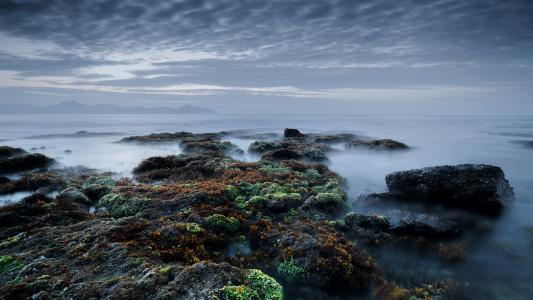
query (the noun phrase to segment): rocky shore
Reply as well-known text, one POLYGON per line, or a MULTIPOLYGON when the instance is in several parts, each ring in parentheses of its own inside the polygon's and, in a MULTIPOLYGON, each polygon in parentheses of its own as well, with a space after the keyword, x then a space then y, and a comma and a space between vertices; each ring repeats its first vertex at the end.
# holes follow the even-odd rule
POLYGON ((368 139, 349 134, 325 135, 286 129, 283 136, 273 133, 245 136, 258 139, 247 150, 262 156, 258 162, 242 162, 234 157, 244 152, 225 138, 244 136, 240 132, 202 133, 176 132, 127 137, 118 142, 149 146, 154 143, 177 143, 184 154, 146 158, 133 169, 134 178, 118 178, 89 169, 54 169, 54 160, 43 155, 5 146, 0 148, 0 195, 26 191, 34 193, 19 202, 0 207, 0 296, 5 299, 221 299, 230 300, 253 299, 345 299, 361 296, 382 299, 454 299, 456 281, 432 281, 409 286, 396 284, 381 267, 373 254, 384 247, 395 246, 432 253, 447 264, 459 264, 467 255, 456 242, 475 229, 469 216, 480 215, 495 219, 513 200, 513 190, 500 167, 485 165, 440 166, 392 173, 385 178, 389 193, 363 195, 350 200, 345 191, 345 180, 327 167, 328 154, 338 151, 333 145, 364 151, 395 151, 411 149, 406 144, 389 139, 368 139), (404 203, 419 203, 424 209, 405 209, 404 203), (58 191, 57 197, 46 196, 49 191, 58 191))

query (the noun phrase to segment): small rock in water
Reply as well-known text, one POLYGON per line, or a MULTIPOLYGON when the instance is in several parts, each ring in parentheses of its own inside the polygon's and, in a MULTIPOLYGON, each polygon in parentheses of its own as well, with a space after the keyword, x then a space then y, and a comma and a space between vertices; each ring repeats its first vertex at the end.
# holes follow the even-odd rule
POLYGON ((72 150, 68 149, 63 152, 66 154, 71 154, 72 152, 72 150))
POLYGON ((285 128, 284 131, 284 137, 286 138, 299 137, 303 137, 304 135, 297 129, 285 128))

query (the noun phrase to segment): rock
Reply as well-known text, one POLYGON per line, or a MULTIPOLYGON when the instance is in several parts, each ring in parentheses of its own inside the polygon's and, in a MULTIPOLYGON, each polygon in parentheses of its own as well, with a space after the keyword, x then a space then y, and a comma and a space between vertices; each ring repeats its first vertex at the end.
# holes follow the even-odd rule
POLYGON ((312 137, 313 137, 313 142, 320 143, 330 144, 347 143, 358 139, 357 135, 346 133, 341 133, 341 134, 319 135, 308 135, 312 137))
POLYGON ((457 236, 460 232, 458 225, 454 221, 447 220, 434 216, 422 213, 416 213, 399 209, 395 209, 384 213, 388 220, 389 226, 387 230, 392 233, 411 236, 422 236, 428 238, 440 238, 457 236))
POLYGON ((366 215, 354 213, 348 213, 344 218, 345 224, 349 227, 359 227, 370 230, 375 231, 387 231, 390 226, 389 220, 385 216, 379 215, 373 214, 375 215, 366 215))
POLYGON ((478 165, 466 164, 453 166, 442 166, 397 172, 387 175, 386 182, 390 191, 405 201, 422 201, 426 203, 439 204, 487 214, 498 214, 514 200, 513 190, 500 167, 488 165, 478 165))
POLYGON ((78 203, 85 205, 92 205, 93 203, 84 193, 79 190, 73 188, 69 188, 61 192, 57 197, 61 199, 78 203))
POLYGON ((227 263, 222 263, 218 264, 213 262, 202 261, 185 268, 177 274, 173 281, 160 290, 156 297, 160 299, 215 299, 220 289, 227 285, 240 285, 244 281, 245 271, 235 267, 227 263))
POLYGON ((256 141, 249 145, 248 151, 258 153, 263 153, 268 151, 272 151, 280 149, 282 147, 279 143, 263 141, 256 141))
POLYGON ((296 151, 288 149, 280 149, 276 150, 267 152, 263 155, 261 159, 264 160, 273 161, 286 160, 295 159, 299 159, 304 158, 302 154, 296 151))
POLYGON ((215 151, 205 151, 201 153, 174 155, 163 157, 153 157, 143 160, 138 166, 134 168, 133 172, 140 180, 149 181, 167 179, 180 179, 193 180, 203 178, 209 178, 215 176, 222 160, 227 159, 221 152, 215 151))
POLYGON ((10 183, 8 182, 12 181, 10 179, 6 177, 0 176, 0 184, 10 183))
POLYGON ((35 169, 48 168, 54 161, 54 160, 42 154, 36 153, 32 154, 27 154, 4 159, 0 160, 0 173, 6 174, 32 170, 35 169))
POLYGON ((352 141, 346 145, 350 148, 364 148, 374 150, 406 150, 410 147, 403 143, 390 139, 380 139, 376 140, 365 141, 361 140, 352 141))
POLYGON ((7 146, 0 146, 0 159, 8 158, 10 157, 22 155, 27 153, 26 151, 21 148, 15 148, 7 146))
POLYGON ((319 287, 339 293, 347 293, 355 291, 363 292, 367 290, 377 271, 376 267, 371 257, 368 256, 354 244, 346 240, 330 227, 311 224, 303 222, 299 222, 288 225, 274 224, 267 221, 260 221, 251 225, 250 229, 252 249, 262 251, 266 251, 279 262, 277 266, 290 260, 292 265, 303 271, 302 280, 290 283, 293 285, 305 285, 315 287, 319 287))
POLYGON ((64 151, 65 154, 72 154, 72 150, 67 149, 67 150, 64 151))
POLYGON ((19 179, 6 182, 0 186, 0 194, 7 194, 24 191, 48 190, 51 191, 59 189, 62 184, 64 184, 64 180, 57 173, 53 172, 28 172, 23 175, 19 179))
POLYGON ((304 135, 297 129, 285 128, 284 131, 284 137, 287 138, 295 138, 304 137, 304 135))
POLYGON ((176 132, 174 133, 161 133, 142 136, 133 136, 124 138, 119 142, 128 143, 138 143, 142 144, 155 143, 170 143, 177 142, 184 152, 192 153, 206 151, 219 151, 232 154, 243 154, 243 151, 234 144, 228 141, 220 141, 221 134, 213 133, 201 133, 197 134, 188 132, 176 132))

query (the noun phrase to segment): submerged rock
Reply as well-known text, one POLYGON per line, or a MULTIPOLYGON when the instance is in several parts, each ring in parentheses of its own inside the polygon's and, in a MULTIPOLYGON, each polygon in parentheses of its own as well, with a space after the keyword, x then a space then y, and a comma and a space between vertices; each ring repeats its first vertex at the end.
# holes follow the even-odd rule
POLYGON ((458 226, 455 222, 427 214, 421 213, 416 213, 399 209, 395 209, 384 213, 389 223, 389 227, 387 231, 397 234, 412 236, 422 236, 428 238, 452 237, 458 235, 460 231, 458 226))
POLYGON ((429 239, 455 237, 460 233, 458 225, 453 221, 440 218, 432 215, 421 213, 417 213, 398 209, 394 209, 378 214, 364 215, 366 214, 349 213, 344 218, 344 225, 350 230, 357 230, 357 233, 366 237, 375 237, 358 229, 368 230, 374 233, 388 233, 402 236, 419 237, 424 237, 429 239))
POLYGON ((397 172, 387 175, 386 182, 389 190, 403 200, 408 201, 422 201, 426 203, 440 204, 488 214, 496 214, 500 212, 514 200, 513 190, 500 167, 488 165, 478 165, 466 164, 453 166, 442 166, 397 172))
POLYGON ((33 154, 27 154, 4 159, 0 160, 0 174, 5 174, 14 173, 32 170, 37 169, 46 168, 53 164, 54 160, 42 154, 35 153, 33 154))
POLYGON ((379 139, 377 140, 368 140, 370 141, 360 140, 352 141, 346 145, 350 148, 364 148, 374 150, 406 150, 410 147, 403 143, 390 139, 379 139))
POLYGON ((142 144, 157 143, 170 143, 177 142, 184 152, 189 152, 191 153, 205 151, 219 151, 231 154, 241 154, 244 152, 234 144, 228 141, 222 141, 221 138, 222 134, 212 133, 198 133, 198 134, 187 132, 177 132, 173 133, 161 133, 142 136, 136 136, 126 137, 119 141, 123 143, 138 143, 142 144))

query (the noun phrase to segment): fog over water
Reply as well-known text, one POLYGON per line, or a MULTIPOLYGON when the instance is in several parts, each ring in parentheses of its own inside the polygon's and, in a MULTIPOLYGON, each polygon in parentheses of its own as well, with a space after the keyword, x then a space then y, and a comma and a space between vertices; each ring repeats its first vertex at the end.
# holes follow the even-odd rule
MULTIPOLYGON (((408 144, 413 149, 401 152, 341 151, 329 155, 329 167, 347 179, 347 188, 351 198, 364 193, 387 191, 384 176, 394 171, 446 164, 479 163, 498 165, 503 169, 515 192, 516 200, 499 219, 492 221, 485 234, 467 242, 467 262, 461 267, 445 266, 422 255, 383 250, 376 258, 386 272, 391 272, 390 278, 410 283, 429 278, 447 278, 453 274, 462 278, 460 290, 466 300, 473 297, 483 299, 485 294, 496 299, 527 299, 533 289, 530 282, 533 266, 531 258, 533 243, 533 176, 533 150, 521 142, 533 139, 533 117, 491 116, 368 115, 336 116, 301 115, 297 116, 212 115, 208 116, 144 115, 37 115, 5 116, 0 120, 0 137, 2 144, 42 153, 52 157, 62 166, 84 166, 117 173, 116 177, 131 176, 131 171, 142 159, 157 155, 180 154, 180 149, 176 144, 150 145, 119 144, 115 142, 125 136, 174 131, 213 132, 234 130, 281 134, 285 127, 297 128, 304 132, 346 132, 377 138, 391 138, 408 144), (73 137, 68 135, 80 131, 105 134, 92 137, 73 137), (64 150, 72 150, 69 155, 64 150), (395 268, 386 268, 389 264, 395 268)), ((246 152, 235 159, 252 160, 260 159, 246 151, 253 139, 228 138, 246 152)), ((26 195, 4 195, 0 200, 16 200, 26 195)))

